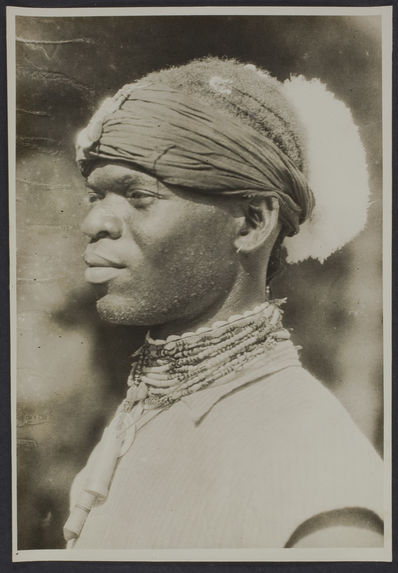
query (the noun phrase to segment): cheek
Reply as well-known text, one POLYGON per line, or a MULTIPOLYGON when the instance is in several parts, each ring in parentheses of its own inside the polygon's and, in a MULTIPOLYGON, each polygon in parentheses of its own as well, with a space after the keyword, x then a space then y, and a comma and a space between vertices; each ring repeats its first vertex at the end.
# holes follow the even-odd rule
POLYGON ((233 243, 234 233, 233 219, 229 214, 214 206, 188 203, 182 207, 174 204, 155 218, 149 218, 138 227, 134 227, 135 240, 145 256, 150 258, 155 263, 163 263, 167 257, 169 261, 174 259, 175 264, 196 260, 198 264, 201 259, 210 255, 215 259, 231 255, 234 251, 233 243))
POLYGON ((172 282, 182 281, 186 284, 191 282, 207 280, 212 281, 220 275, 230 274, 230 270, 236 260, 233 243, 234 235, 234 222, 231 216, 220 209, 212 206, 190 203, 182 208, 178 207, 166 209, 156 218, 149 218, 133 228, 135 242, 139 248, 141 261, 144 266, 144 272, 172 282))
POLYGON ((229 293, 237 276, 238 262, 233 244, 234 232, 233 220, 223 213, 196 210, 177 217, 177 212, 169 213, 169 218, 164 214, 157 224, 153 217, 146 225, 136 223, 129 236, 124 243, 124 251, 128 268, 123 276, 109 285, 107 295, 98 304, 99 311, 106 320, 131 324, 149 325, 162 323, 184 317, 197 315, 229 293))

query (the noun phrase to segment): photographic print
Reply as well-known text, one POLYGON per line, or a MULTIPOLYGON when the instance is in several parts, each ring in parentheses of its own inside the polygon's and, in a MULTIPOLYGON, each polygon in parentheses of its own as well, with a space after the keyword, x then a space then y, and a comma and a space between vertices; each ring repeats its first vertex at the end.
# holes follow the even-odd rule
POLYGON ((88 8, 48 9, 12 7, 7 14, 10 173, 11 365, 13 456, 13 560, 18 561, 391 561, 391 300, 391 7, 351 8, 88 8))

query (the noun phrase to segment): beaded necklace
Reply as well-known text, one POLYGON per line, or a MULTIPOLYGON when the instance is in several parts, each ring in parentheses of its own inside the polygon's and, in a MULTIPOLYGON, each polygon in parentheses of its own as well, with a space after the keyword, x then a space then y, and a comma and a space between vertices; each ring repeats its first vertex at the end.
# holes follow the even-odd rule
POLYGON ((134 354, 132 367, 128 380, 129 389, 123 404, 124 411, 129 411, 137 401, 142 401, 145 408, 167 407, 181 398, 215 383, 226 375, 240 370, 250 361, 272 348, 278 341, 290 339, 290 334, 281 324, 282 313, 280 306, 283 300, 274 300, 263 304, 241 315, 232 316, 226 321, 218 322, 207 328, 201 328, 194 332, 189 332, 179 336, 171 336, 164 340, 154 340, 148 333, 144 345, 134 354))

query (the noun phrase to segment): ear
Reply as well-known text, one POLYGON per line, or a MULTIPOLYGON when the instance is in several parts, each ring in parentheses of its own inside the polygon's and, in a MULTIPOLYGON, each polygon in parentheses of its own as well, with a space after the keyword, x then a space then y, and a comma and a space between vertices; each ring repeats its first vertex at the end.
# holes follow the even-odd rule
POLYGON ((244 204, 244 217, 242 217, 238 236, 235 241, 235 246, 238 252, 245 253, 250 253, 265 245, 268 239, 276 236, 279 231, 279 225, 278 221, 279 211, 279 203, 276 198, 262 197, 257 196, 247 200, 244 204))

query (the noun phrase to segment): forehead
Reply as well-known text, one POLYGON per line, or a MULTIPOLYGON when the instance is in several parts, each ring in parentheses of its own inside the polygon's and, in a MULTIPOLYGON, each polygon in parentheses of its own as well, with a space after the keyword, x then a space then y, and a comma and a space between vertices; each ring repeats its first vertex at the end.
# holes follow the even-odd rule
POLYGON ((160 180, 135 168, 123 163, 113 162, 101 162, 96 165, 86 179, 86 186, 95 191, 104 194, 110 192, 122 194, 129 189, 143 189, 154 192, 158 196, 187 204, 191 208, 201 206, 214 211, 221 209, 233 212, 237 204, 241 202, 241 198, 212 194, 207 194, 163 184, 160 180))
POLYGON ((143 186, 151 188, 157 188, 164 187, 161 182, 154 177, 142 172, 138 171, 132 167, 123 164, 110 162, 96 165, 86 179, 87 186, 95 190, 102 191, 107 191, 111 190, 117 192, 122 191, 127 187, 134 185, 143 186))

